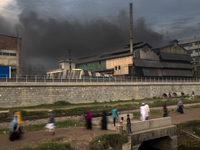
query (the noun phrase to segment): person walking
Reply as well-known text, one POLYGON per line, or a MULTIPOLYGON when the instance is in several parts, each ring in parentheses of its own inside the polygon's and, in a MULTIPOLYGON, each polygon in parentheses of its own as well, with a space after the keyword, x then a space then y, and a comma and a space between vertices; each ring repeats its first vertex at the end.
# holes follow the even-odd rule
POLYGON ((123 134, 123 117, 121 117, 120 124, 120 134, 123 134))
POLYGON ((86 114, 87 125, 87 129, 93 130, 92 129, 92 121, 91 123, 92 119, 92 115, 90 111, 88 110, 87 109, 86 114))
POLYGON ((21 112, 19 111, 17 112, 15 112, 14 115, 17 116, 18 125, 19 133, 23 134, 24 132, 22 128, 23 123, 21 115, 21 112))
POLYGON ((117 126, 115 124, 117 116, 118 116, 117 111, 117 109, 113 109, 112 112, 112 114, 114 126, 117 126))
POLYGON ((143 102, 141 108, 140 106, 141 119, 143 121, 147 120, 146 119, 146 109, 144 105, 145 105, 143 102))
POLYGON ((103 114, 101 122, 102 124, 102 130, 107 130, 107 116, 106 111, 103 111, 103 114))
POLYGON ((129 114, 127 114, 127 127, 128 133, 132 133, 131 130, 131 120, 130 122, 129 114))
POLYGON ((167 117, 168 116, 168 112, 166 102, 165 100, 163 107, 163 117, 167 117))
POLYGON ((192 91, 192 99, 194 99, 195 93, 196 92, 192 91))
POLYGON ((150 109, 148 104, 146 102, 145 106, 146 110, 146 120, 148 120, 150 116, 150 109))
POLYGON ((182 114, 184 113, 183 110, 183 104, 182 100, 180 100, 177 105, 178 108, 177 111, 178 112, 182 114))
POLYGON ((49 131, 49 132, 53 132, 53 135, 55 135, 55 122, 54 117, 53 110, 49 110, 49 119, 48 124, 44 127, 50 130, 49 131))

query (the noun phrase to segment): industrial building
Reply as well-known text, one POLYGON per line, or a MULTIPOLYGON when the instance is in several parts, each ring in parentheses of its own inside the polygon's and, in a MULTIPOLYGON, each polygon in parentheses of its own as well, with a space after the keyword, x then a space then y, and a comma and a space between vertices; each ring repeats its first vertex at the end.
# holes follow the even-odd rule
POLYGON ((16 77, 16 75, 21 76, 22 74, 22 38, 12 36, 4 35, 0 34, 0 66, 10 66, 11 68, 11 77, 16 77))
POLYGON ((131 54, 130 45, 128 45, 125 47, 121 49, 116 50, 108 53, 104 53, 100 55, 88 57, 81 58, 77 61, 76 66, 77 68, 87 70, 94 71, 111 74, 116 77, 128 77, 132 74, 133 76, 133 56, 137 59, 143 59, 155 61, 157 60, 158 62, 159 58, 158 57, 151 49, 152 47, 147 43, 139 42, 133 44, 133 51, 131 54))
POLYGON ((192 64, 190 63, 191 59, 190 52, 178 44, 177 41, 173 41, 170 43, 162 47, 152 49, 152 47, 147 43, 139 42, 133 44, 133 51, 131 54, 130 46, 125 47, 121 49, 100 55, 88 57, 81 58, 77 61, 76 66, 78 69, 82 69, 92 71, 102 72, 104 73, 111 74, 115 77, 125 78, 136 77, 192 77, 192 64))

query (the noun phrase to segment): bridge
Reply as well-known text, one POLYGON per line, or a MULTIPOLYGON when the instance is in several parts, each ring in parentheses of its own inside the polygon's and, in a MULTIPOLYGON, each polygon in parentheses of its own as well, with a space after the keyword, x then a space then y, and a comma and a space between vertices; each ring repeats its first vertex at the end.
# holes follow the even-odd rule
MULTIPOLYGON (((139 121, 131 123, 132 134, 129 137, 129 142, 125 144, 122 146, 122 150, 169 150, 177 150, 177 135, 176 126, 174 125, 172 125, 172 121, 171 117, 165 117, 167 118, 162 118, 154 119, 143 121, 139 121)), ((123 129, 127 131, 127 127, 125 123, 123 129)))

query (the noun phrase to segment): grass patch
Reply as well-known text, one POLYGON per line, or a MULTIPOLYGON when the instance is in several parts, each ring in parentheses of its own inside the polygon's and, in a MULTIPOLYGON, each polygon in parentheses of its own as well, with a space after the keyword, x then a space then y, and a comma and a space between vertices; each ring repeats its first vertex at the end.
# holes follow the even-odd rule
POLYGON ((178 149, 182 150, 189 149, 193 150, 193 149, 195 150, 200 149, 199 140, 196 139, 192 137, 186 133, 181 131, 181 130, 186 131, 195 135, 200 136, 200 120, 190 120, 192 121, 188 121, 176 124, 178 129, 177 131, 178 139, 178 149))
POLYGON ((192 130, 193 132, 193 134, 200 136, 200 120, 190 120, 192 121, 188 121, 181 123, 177 124, 177 127, 182 130, 192 130))
MULTIPOLYGON (((84 122, 80 122, 76 121, 66 120, 67 121, 57 122, 55 123, 56 129, 58 128, 62 128, 81 127, 85 126, 85 123, 84 122)), ((25 131, 34 131, 45 130, 45 128, 44 128, 46 124, 38 124, 40 125, 36 125, 24 126, 23 129, 25 131)), ((6 134, 3 132, 9 133, 9 129, 0 129, 0 134, 6 134)))
POLYGON ((101 135, 95 138, 91 143, 91 150, 109 150, 110 148, 110 147, 115 150, 121 150, 122 148, 122 144, 127 143, 128 141, 128 137, 126 135, 116 134, 103 134, 105 135, 101 135))
POLYGON ((28 147, 20 149, 21 150, 76 150, 73 148, 72 147, 70 143, 62 143, 50 142, 48 143, 41 143, 36 147, 34 148, 28 147))

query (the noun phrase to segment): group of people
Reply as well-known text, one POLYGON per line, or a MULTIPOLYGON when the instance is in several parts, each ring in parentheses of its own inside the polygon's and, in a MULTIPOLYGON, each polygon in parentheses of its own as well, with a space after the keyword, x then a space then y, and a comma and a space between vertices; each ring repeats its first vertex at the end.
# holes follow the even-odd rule
POLYGON ((20 139, 22 133, 23 134, 24 132, 22 128, 23 123, 21 115, 21 112, 19 111, 17 112, 16 112, 12 115, 12 119, 10 125, 10 129, 9 127, 10 131, 9 140, 12 141, 19 139, 20 139))
MULTIPOLYGON (((23 122, 22 120, 21 113, 20 111, 13 113, 12 120, 10 126, 10 134, 9 138, 11 141, 19 139, 24 132, 22 129, 23 122)), ((148 104, 142 103, 142 105, 140 108, 141 120, 144 121, 149 119, 150 115, 150 109, 148 104)), ((44 127, 47 129, 51 132, 53 132, 53 135, 55 135, 55 124, 54 115, 52 110, 50 110, 49 113, 49 120, 46 126, 44 127)), ((87 129, 92 130, 92 115, 90 111, 88 109, 85 113, 85 117, 87 129)), ((106 111, 103 111, 103 113, 101 121, 102 130, 107 130, 107 115, 106 111)), ((112 112, 113 123, 115 127, 116 125, 116 120, 118 116, 117 111, 117 109, 114 109, 110 112, 112 112)), ((177 108, 177 112, 180 112, 181 114, 185 113, 183 111, 183 104, 182 100, 180 100, 177 105, 178 109, 177 108)), ((165 100, 163 107, 163 117, 167 117, 168 115, 168 113, 166 101, 165 100)), ((131 121, 129 117, 129 114, 127 114, 127 129, 130 134, 131 132, 131 121)), ((122 117, 121 116, 120 123, 120 133, 123 134, 123 122, 124 118, 122 117)))

